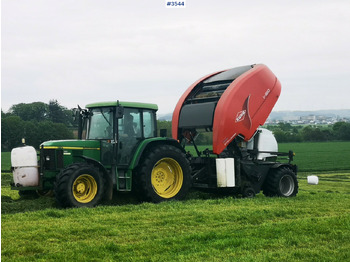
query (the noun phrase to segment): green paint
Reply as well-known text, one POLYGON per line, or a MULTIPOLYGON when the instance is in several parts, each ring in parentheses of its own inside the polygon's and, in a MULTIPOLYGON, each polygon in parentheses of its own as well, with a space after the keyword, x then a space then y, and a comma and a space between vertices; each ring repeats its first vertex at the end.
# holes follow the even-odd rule
POLYGON ((145 109, 158 110, 158 106, 156 104, 144 103, 134 102, 113 101, 109 102, 101 102, 93 103, 86 105, 86 108, 106 107, 115 107, 119 105, 125 107, 140 108, 145 109))

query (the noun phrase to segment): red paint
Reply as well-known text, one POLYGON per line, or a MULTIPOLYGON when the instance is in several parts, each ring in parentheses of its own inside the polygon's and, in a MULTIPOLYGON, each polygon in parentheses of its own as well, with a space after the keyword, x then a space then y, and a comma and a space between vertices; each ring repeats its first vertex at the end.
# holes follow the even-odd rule
POLYGON ((213 131, 213 152, 219 155, 233 139, 238 135, 242 135, 247 142, 254 134, 259 126, 264 124, 280 94, 281 88, 280 83, 274 74, 264 65, 255 65, 252 69, 246 72, 233 81, 221 97, 217 105, 214 116, 213 131))

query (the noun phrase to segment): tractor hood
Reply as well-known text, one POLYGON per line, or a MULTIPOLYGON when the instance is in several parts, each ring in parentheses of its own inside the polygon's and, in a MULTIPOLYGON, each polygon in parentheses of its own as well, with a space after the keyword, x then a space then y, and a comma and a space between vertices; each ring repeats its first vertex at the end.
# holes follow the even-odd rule
POLYGON ((39 146, 45 149, 74 149, 79 150, 91 149, 100 150, 100 141, 96 140, 55 140, 51 141, 48 141, 44 142, 39 146))

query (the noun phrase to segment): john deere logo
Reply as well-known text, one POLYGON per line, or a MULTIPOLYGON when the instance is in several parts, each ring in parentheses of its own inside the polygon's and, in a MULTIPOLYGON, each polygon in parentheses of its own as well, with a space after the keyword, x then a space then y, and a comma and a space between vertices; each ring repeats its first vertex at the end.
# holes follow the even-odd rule
POLYGON ((244 120, 246 114, 246 110, 243 110, 237 113, 235 123, 239 122, 244 120))

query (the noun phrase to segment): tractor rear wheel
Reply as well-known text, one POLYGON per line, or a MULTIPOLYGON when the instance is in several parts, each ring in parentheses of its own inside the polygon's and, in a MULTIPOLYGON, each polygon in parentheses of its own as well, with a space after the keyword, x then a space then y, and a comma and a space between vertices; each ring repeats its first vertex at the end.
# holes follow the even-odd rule
POLYGON ((57 202, 61 207, 91 207, 99 204, 102 199, 105 186, 105 181, 103 176, 95 166, 84 163, 76 163, 69 166, 61 172, 58 176, 56 180, 55 187, 55 194, 57 202))
POLYGON ((298 183, 297 178, 293 170, 287 167, 283 167, 272 171, 268 175, 265 182, 263 187, 263 191, 264 195, 268 196, 291 197, 295 196, 298 192, 298 183))
POLYGON ((146 152, 145 157, 141 163, 141 167, 138 173, 138 181, 137 185, 143 199, 157 203, 163 201, 177 199, 175 200, 183 199, 187 194, 191 185, 191 179, 190 177, 191 171, 189 163, 184 154, 176 147, 169 145, 163 145, 151 149, 150 151, 146 152))

